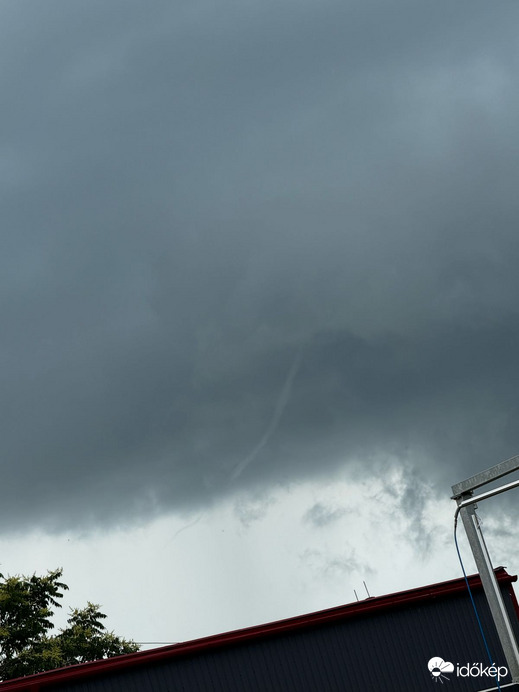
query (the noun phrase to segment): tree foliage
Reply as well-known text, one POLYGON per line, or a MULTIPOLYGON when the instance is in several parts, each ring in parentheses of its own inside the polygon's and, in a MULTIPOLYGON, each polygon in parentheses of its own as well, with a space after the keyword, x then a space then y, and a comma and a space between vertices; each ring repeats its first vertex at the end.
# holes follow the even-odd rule
POLYGON ((50 633, 54 627, 51 620, 55 608, 61 607, 59 601, 68 587, 61 581, 62 569, 47 572, 46 576, 0 576, 0 681, 56 668, 137 651, 139 647, 135 642, 123 639, 106 630, 102 622, 107 616, 100 611, 100 606, 89 602, 84 609, 71 609, 68 625, 54 634, 50 633))

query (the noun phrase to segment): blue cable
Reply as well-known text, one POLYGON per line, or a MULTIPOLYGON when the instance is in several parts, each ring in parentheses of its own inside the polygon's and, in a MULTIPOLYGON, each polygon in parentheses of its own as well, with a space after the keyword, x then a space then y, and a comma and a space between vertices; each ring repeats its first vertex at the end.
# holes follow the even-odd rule
MULTIPOLYGON (((495 663, 492 658, 479 615, 468 580, 457 541, 457 528, 459 508, 457 508, 454 519, 454 539, 457 552, 462 571, 472 604, 483 640, 485 647, 491 666, 495 663)), ((497 688, 500 692, 502 689, 496 676, 495 681, 497 685, 497 688)))

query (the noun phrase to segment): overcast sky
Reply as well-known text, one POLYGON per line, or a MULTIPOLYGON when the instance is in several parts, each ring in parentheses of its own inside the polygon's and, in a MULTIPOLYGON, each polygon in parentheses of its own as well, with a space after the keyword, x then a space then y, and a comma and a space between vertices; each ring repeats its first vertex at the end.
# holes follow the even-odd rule
MULTIPOLYGON (((430 582, 434 562, 439 579, 459 576, 451 545, 450 485, 519 452, 519 274, 519 90, 518 5, 516 1, 298 0, 143 1, 5 0, 0 4, 0 325, 1 572, 12 573, 65 566, 71 588, 121 614, 116 624, 121 633, 142 640, 148 613, 157 611, 145 638, 156 637, 167 591, 180 592, 192 615, 171 611, 161 639, 177 640, 349 601, 367 578, 382 592, 430 582), (125 621, 120 583, 141 616, 125 621), (402 557, 392 567, 387 555, 402 557)), ((505 515, 489 529, 509 567, 519 568, 518 547, 507 544, 505 515)), ((513 510, 517 498, 504 498, 494 511, 513 510)))

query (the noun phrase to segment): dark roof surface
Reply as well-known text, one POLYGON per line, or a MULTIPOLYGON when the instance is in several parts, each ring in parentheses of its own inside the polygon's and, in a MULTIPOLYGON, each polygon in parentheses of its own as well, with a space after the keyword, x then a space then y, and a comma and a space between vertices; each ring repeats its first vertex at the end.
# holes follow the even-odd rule
MULTIPOLYGON (((488 666, 486 653, 463 578, 437 584, 360 601, 311 614, 183 643, 56 670, 0 684, 0 692, 166 692, 188 691, 241 692, 298 691, 390 690, 415 692, 419 690, 436 689, 426 663, 434 656, 463 665, 478 661, 488 666)), ((469 579, 492 655, 498 665, 506 665, 478 576, 473 574, 469 579)), ((509 575, 504 568, 497 568, 496 573, 516 636, 519 638, 519 609, 511 584, 518 577, 509 575)), ((487 682, 453 677, 456 692, 482 690, 492 686, 487 682)))

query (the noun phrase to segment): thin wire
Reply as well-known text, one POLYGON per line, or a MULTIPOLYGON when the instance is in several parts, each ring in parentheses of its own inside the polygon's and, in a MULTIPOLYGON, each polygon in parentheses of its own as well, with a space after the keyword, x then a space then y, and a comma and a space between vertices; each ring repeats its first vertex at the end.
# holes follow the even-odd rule
MULTIPOLYGON (((457 539, 457 532, 458 516, 460 508, 459 506, 456 510, 454 518, 454 539, 457 552, 462 571, 472 604, 483 640, 485 647, 491 666, 495 663, 492 658, 488 644, 474 599, 468 580, 461 555, 457 539)), ((498 678, 494 676, 495 681, 497 685, 497 690, 502 691, 498 678)))

